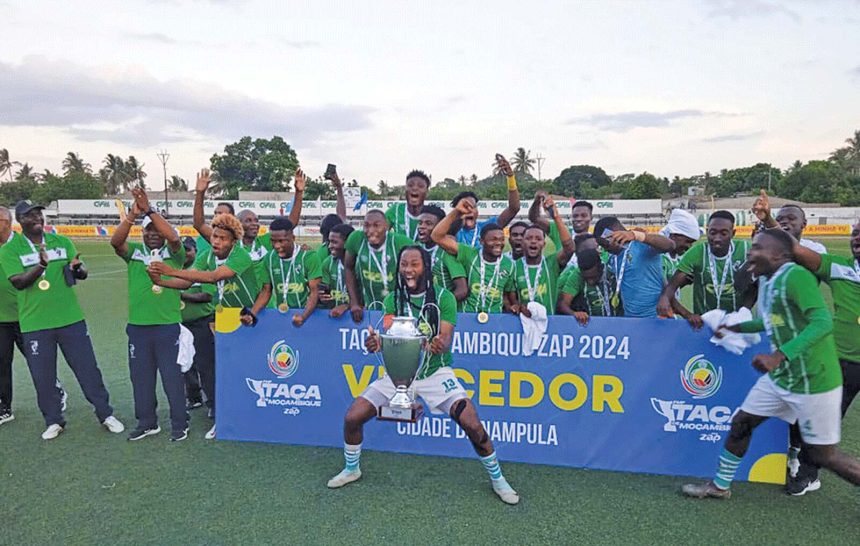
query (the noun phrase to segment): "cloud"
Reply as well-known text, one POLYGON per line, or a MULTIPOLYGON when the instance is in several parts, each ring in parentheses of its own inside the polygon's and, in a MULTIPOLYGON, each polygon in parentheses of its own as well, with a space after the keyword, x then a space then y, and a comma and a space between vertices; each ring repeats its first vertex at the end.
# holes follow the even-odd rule
POLYGON ((858 67, 855 67, 849 71, 849 74, 855 77, 860 77, 860 65, 856 66, 858 67))
POLYGON ((329 134, 370 128, 373 109, 358 105, 333 104, 311 107, 286 106, 226 89, 214 83, 189 80, 159 80, 144 71, 131 69, 106 71, 67 62, 51 61, 41 57, 28 57, 19 65, 0 63, 0 104, 4 105, 0 118, 0 126, 47 126, 58 127, 83 140, 105 140, 118 143, 148 146, 174 140, 213 139, 230 141, 245 135, 263 136, 282 135, 293 145, 311 146, 329 134))
POLYGON ((738 114, 705 111, 697 109, 681 109, 666 112, 644 111, 632 111, 613 113, 599 113, 570 119, 566 123, 570 125, 584 125, 593 126, 601 130, 617 132, 624 132, 636 128, 668 127, 672 122, 688 118, 717 117, 733 116, 738 114))
POLYGON ((702 142, 709 143, 716 143, 740 141, 747 140, 764 134, 764 131, 759 131, 744 133, 738 133, 719 135, 701 139, 702 142))
POLYGON ((322 44, 320 42, 312 40, 299 40, 281 39, 280 42, 281 44, 291 48, 301 50, 318 47, 322 44))
POLYGON ((796 12, 776 2, 760 0, 713 0, 711 3, 711 9, 708 15, 713 18, 725 17, 735 20, 746 18, 755 17, 785 16, 796 22, 800 22, 801 18, 796 12))
POLYGON ((132 32, 124 34, 127 37, 139 41, 165 45, 200 45, 202 42, 191 40, 177 39, 162 33, 154 32, 148 33, 132 32))

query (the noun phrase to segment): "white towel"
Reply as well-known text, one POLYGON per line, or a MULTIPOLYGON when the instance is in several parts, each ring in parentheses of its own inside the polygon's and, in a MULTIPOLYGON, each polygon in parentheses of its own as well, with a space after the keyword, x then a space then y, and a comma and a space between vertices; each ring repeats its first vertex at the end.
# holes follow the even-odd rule
POLYGON ((523 335, 522 348, 524 356, 529 356, 540 347, 543 337, 546 333, 548 322, 546 307, 541 304, 536 302, 529 302, 527 307, 532 317, 530 317, 520 314, 521 323, 523 327, 523 335))
POLYGON ((662 235, 667 236, 673 234, 678 234, 683 235, 695 241, 699 239, 701 235, 701 230, 696 219, 692 214, 685 210, 679 209, 674 209, 670 215, 667 224, 660 232, 662 235))
POLYGON ((180 334, 177 342, 179 349, 177 359, 177 363, 180 367, 182 372, 185 373, 189 371, 193 363, 194 357, 196 353, 194 345, 194 338, 192 333, 184 326, 180 324, 180 334))
MULTIPOLYGON (((737 312, 727 313, 723 310, 718 309, 709 311, 702 315, 703 322, 710 328, 712 332, 716 332, 721 326, 730 326, 752 320, 752 314, 750 310, 745 307, 741 307, 737 312)), ((711 342, 722 347, 733 354, 740 355, 748 348, 760 342, 762 337, 756 333, 749 334, 743 333, 737 333, 724 330, 722 339, 714 336, 710 339, 711 342)))

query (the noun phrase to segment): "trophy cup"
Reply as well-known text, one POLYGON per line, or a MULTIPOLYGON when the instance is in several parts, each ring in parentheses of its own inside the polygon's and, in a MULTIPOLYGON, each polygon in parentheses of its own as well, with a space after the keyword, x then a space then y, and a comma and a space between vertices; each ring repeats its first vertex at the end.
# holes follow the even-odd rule
POLYGON ((425 351, 426 337, 420 333, 416 325, 416 319, 409 317, 393 317, 391 325, 385 333, 381 333, 381 359, 387 375, 395 386, 396 392, 387 405, 379 406, 378 419, 391 421, 414 422, 420 419, 423 413, 423 404, 415 402, 414 394, 408 389, 418 375, 425 362, 425 351))

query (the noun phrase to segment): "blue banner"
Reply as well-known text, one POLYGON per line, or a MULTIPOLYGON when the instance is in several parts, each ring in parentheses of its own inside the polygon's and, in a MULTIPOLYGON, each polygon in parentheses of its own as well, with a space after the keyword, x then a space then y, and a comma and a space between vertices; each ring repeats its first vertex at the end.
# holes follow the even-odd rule
MULTIPOLYGON (((550 317, 548 332, 539 350, 530 357, 522 356, 522 330, 518 317, 494 314, 486 325, 478 323, 474 315, 460 313, 453 340, 454 371, 477 405, 478 412, 502 460, 621 471, 712 477, 732 416, 759 375, 750 365, 753 354, 770 351, 765 342, 736 357, 709 342, 709 333, 692 331, 685 321, 652 319, 594 318, 585 328, 567 316, 550 317)), ((367 321, 375 325, 380 313, 370 312, 363 325, 355 325, 347 315, 336 320, 319 310, 300 329, 276 310, 264 310, 255 329, 239 326, 238 310, 225 309, 217 318, 217 418, 219 439, 342 447, 342 419, 352 400, 383 372, 375 355, 363 352, 367 321)), ((474 457, 470 443, 449 416, 428 414, 416 424, 372 421, 366 425, 364 448, 439 456, 474 457)), ((739 480, 784 483, 788 426, 772 418, 758 428, 737 475, 739 480)))

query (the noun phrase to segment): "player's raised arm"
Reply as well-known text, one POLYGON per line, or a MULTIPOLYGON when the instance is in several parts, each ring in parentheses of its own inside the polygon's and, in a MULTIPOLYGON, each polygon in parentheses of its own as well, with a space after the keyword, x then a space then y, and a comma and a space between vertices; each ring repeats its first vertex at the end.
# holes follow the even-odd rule
POLYGON ((335 170, 325 176, 330 180, 336 191, 336 214, 343 222, 347 222, 347 213, 343 189, 343 184, 335 170))
POLYGON ((289 215, 289 219, 294 226, 298 226, 300 221, 303 202, 303 195, 306 185, 306 177, 301 169, 297 169, 294 179, 294 199, 292 208, 289 215))
POLYGON ((128 245, 127 240, 133 225, 140 212, 137 207, 136 203, 134 203, 128 213, 123 217, 111 236, 110 243, 118 256, 123 257, 127 255, 128 251, 128 245))
POLYGON ((563 219, 556 206, 552 197, 547 196, 544 202, 544 207, 547 211, 548 215, 552 218, 558 230, 562 247, 557 254, 557 261, 562 269, 566 266, 576 249, 575 243, 563 219))
POLYGON ((613 231, 609 238, 610 240, 619 245, 625 245, 633 241, 636 241, 650 246, 661 253, 670 252, 675 249, 675 245, 673 241, 667 237, 661 235, 631 230, 627 231, 623 230, 613 231))
POLYGON ((193 226, 204 239, 209 243, 213 229, 206 223, 205 219, 204 208, 205 194, 211 182, 211 172, 204 168, 198 174, 196 183, 194 204, 193 209, 193 226))
POLYGON ((516 180, 513 170, 506 158, 500 154, 496 154, 496 160, 501 171, 506 177, 508 193, 508 205, 499 215, 497 219, 498 225, 503 228, 509 224, 516 216, 519 212, 521 207, 520 198, 516 180))
POLYGON ((445 251, 453 256, 457 256, 458 252, 458 244, 456 238, 449 233, 453 224, 463 216, 468 214, 473 211, 472 203, 465 199, 461 199, 457 204, 455 208, 436 224, 431 233, 431 237, 432 241, 445 251))
POLYGON ((547 193, 542 190, 538 190, 535 194, 534 199, 529 209, 528 216, 530 223, 539 227, 548 234, 550 225, 550 221, 545 218, 542 214, 542 209, 544 205, 544 201, 547 197, 547 193))
POLYGON ((801 245, 798 241, 794 240, 793 250, 794 260, 800 265, 811 271, 814 275, 818 271, 821 266, 822 260, 821 255, 814 251, 801 245))

